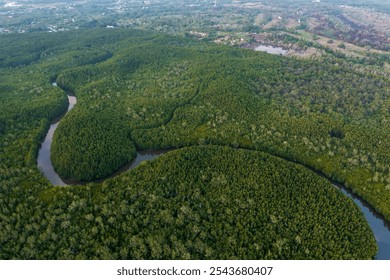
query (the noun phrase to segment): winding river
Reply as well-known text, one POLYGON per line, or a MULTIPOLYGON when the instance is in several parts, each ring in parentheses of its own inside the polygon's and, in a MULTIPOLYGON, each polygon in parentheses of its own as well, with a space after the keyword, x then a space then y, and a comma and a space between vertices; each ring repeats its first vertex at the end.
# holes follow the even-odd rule
MULTIPOLYGON (((42 172, 49 180, 53 185, 64 186, 68 185, 59 176, 55 171, 51 162, 50 155, 50 150, 53 137, 55 131, 60 121, 65 114, 54 120, 50 127, 48 132, 39 150, 37 162, 38 167, 42 172)), ((68 99, 69 103, 67 113, 73 108, 77 101, 75 96, 68 95, 68 99)), ((55 83, 52 84, 55 85, 55 83)))
MULTIPOLYGON (((379 214, 369 205, 359 197, 355 195, 346 187, 333 181, 330 182, 335 186, 340 189, 343 193, 354 201, 356 205, 360 208, 369 224, 375 236, 379 250, 375 258, 381 260, 390 260, 390 224, 384 220, 383 216, 379 214)), ((64 114, 52 123, 39 151, 37 162, 39 168, 47 179, 54 185, 61 186, 86 184, 87 182, 76 181, 63 179, 55 172, 50 159, 50 149, 54 133, 60 121, 65 114, 64 114)), ((106 178, 94 181, 95 182, 101 182, 105 180, 116 176, 124 172, 134 168, 144 161, 153 159, 166 152, 167 151, 138 151, 134 160, 106 178)), ((68 95, 69 104, 67 112, 68 112, 73 108, 77 101, 76 96, 68 95)), ((53 82, 53 86, 57 86, 57 84, 53 82)))
MULTIPOLYGON (((50 151, 51 145, 53 138, 54 132, 57 128, 60 121, 74 106, 78 102, 75 96, 69 94, 67 95, 69 103, 68 107, 67 112, 53 121, 45 138, 41 145, 41 147, 39 150, 37 162, 38 167, 47 179, 54 185, 58 186, 79 185, 84 185, 88 183, 84 181, 80 181, 62 178, 55 171, 50 158, 50 151)), ((164 151, 138 151, 135 158, 129 163, 123 166, 118 170, 109 176, 92 182, 101 182, 105 180, 116 176, 124 172, 134 168, 144 161, 153 159, 166 152, 164 151)), ((56 87, 57 85, 55 82, 51 84, 56 87)))

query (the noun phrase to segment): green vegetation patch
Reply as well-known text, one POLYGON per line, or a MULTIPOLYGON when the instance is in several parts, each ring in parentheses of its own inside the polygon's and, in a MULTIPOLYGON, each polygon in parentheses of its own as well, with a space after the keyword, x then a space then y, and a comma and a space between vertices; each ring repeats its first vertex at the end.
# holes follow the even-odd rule
POLYGON ((53 188, 41 194, 42 202, 33 202, 34 214, 43 213, 39 227, 31 237, 28 232, 21 235, 32 239, 18 251, 9 251, 16 240, 12 240, 2 249, 2 257, 13 256, 18 258, 115 259, 371 259, 376 253, 376 243, 367 223, 355 204, 327 181, 303 167, 261 152, 214 146, 204 146, 179 149, 168 153, 127 173, 98 185, 92 184, 83 187, 53 188))

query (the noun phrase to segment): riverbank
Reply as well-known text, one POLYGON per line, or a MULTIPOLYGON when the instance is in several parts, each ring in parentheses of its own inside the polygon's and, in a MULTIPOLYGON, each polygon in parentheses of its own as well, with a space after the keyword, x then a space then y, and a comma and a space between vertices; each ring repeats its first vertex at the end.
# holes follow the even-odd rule
MULTIPOLYGON (((321 174, 321 176, 326 178, 335 186, 341 189, 343 193, 354 201, 356 205, 360 208, 374 233, 379 249, 376 259, 390 259, 390 227, 383 217, 370 207, 365 201, 351 193, 348 188, 333 181, 321 174)), ((53 185, 63 186, 72 185, 83 185, 89 183, 89 182, 62 179, 54 170, 50 160, 50 148, 54 132, 60 120, 60 119, 52 123, 39 152, 38 161, 38 167, 53 185)), ((134 159, 130 162, 111 175, 93 182, 99 183, 111 178, 115 177, 122 173, 134 168, 146 160, 151 160, 165 153, 167 151, 139 151, 134 159)), ((68 95, 69 104, 67 112, 71 110, 77 102, 76 97, 68 95)))

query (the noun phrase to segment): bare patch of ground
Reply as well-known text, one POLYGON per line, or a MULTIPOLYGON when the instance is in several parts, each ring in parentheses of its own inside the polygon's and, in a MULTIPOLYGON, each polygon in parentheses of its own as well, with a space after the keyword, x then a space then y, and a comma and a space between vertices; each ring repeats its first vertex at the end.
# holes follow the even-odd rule
POLYGON ((264 19, 264 15, 265 14, 261 13, 257 15, 255 19, 255 23, 254 24, 259 26, 260 25, 263 23, 264 19))
POLYGON ((356 7, 346 6, 340 6, 341 10, 342 10, 344 15, 352 21, 358 24, 363 22, 379 32, 386 34, 388 36, 390 36, 390 16, 387 14, 368 9, 356 7))

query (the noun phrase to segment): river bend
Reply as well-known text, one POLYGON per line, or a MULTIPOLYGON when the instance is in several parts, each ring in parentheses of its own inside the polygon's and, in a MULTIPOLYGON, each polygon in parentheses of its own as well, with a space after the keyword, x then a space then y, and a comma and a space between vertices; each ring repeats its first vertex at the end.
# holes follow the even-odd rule
MULTIPOLYGON (((331 181, 334 186, 338 188, 347 196, 353 200, 363 213, 373 232, 377 242, 379 250, 375 258, 375 259, 386 260, 390 260, 390 223, 386 222, 382 215, 378 214, 375 210, 362 199, 352 193, 349 189, 342 185, 331 181)), ((61 178, 55 171, 51 162, 50 155, 50 149, 54 133, 60 121, 65 114, 63 116, 58 118, 52 123, 39 151, 37 162, 38 167, 44 175, 53 185, 61 186, 85 184, 89 182, 74 181, 61 178)), ((166 152, 167 151, 138 151, 135 159, 108 177, 94 181, 97 182, 101 182, 109 178, 115 177, 121 173, 134 168, 144 161, 153 159, 166 152)), ((69 106, 67 112, 68 112, 73 108, 77 101, 76 96, 68 95, 69 106)), ((52 86, 57 86, 55 82, 52 86)))

